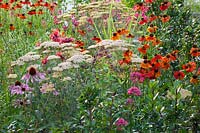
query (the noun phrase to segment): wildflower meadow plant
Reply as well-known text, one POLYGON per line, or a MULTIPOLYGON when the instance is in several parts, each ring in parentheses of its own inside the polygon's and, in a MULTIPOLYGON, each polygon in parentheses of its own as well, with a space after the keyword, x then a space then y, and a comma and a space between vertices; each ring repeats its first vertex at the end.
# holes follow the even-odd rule
POLYGON ((179 16, 181 22, 184 16, 180 16, 182 9, 178 9, 179 2, 156 0, 145 0, 142 2, 138 2, 131 8, 126 7, 121 0, 105 0, 80 4, 76 4, 75 8, 68 12, 59 9, 60 3, 39 1, 11 1, 8 3, 0 0, 0 10, 7 15, 16 16, 9 20, 9 24, 0 24, 0 30, 5 31, 1 41, 8 45, 0 46, 0 56, 7 52, 10 54, 12 50, 21 51, 16 57, 12 58, 13 54, 9 57, 9 61, 5 62, 7 58, 0 60, 4 65, 7 64, 8 68, 4 68, 4 74, 9 81, 3 80, 5 91, 4 96, 8 103, 3 103, 0 107, 6 107, 0 115, 3 119, 0 122, 0 131, 5 132, 108 132, 164 132, 173 131, 177 132, 191 131, 195 132, 199 131, 199 77, 200 73, 199 62, 199 42, 195 38, 193 44, 184 42, 185 38, 181 38, 182 32, 189 31, 187 25, 190 25, 190 21, 184 22, 185 29, 183 30, 175 23, 179 16), (12 45, 15 40, 5 41, 8 34, 13 39, 20 40, 14 36, 23 32, 27 37, 22 39, 20 46, 12 45), (177 36, 177 40, 173 40, 173 36, 177 36), (37 45, 27 46, 28 43, 37 45), (44 21, 46 17, 50 21, 44 21), (184 46, 179 46, 181 42, 184 46), (177 12, 177 16, 173 14, 177 12), (173 44, 177 42, 177 46, 173 44))

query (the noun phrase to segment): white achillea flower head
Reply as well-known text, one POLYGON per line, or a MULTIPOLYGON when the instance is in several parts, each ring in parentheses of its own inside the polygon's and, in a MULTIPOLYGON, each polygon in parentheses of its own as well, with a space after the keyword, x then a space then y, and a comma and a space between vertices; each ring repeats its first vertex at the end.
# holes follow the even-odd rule
POLYGON ((122 47, 134 47, 134 45, 127 43, 123 40, 115 40, 117 41, 109 40, 102 40, 102 41, 96 44, 97 45, 92 45, 87 48, 89 49, 101 47, 103 46, 106 50, 107 49, 109 48, 109 49, 113 48, 122 47))
POLYGON ((60 44, 60 46, 61 48, 66 47, 75 47, 76 45, 77 44, 69 43, 64 43, 60 44))
POLYGON ((52 70, 58 72, 62 72, 63 70, 63 68, 61 67, 55 66, 57 67, 53 67, 52 70))
POLYGON ((73 79, 70 77, 64 77, 62 81, 71 81, 73 79))
POLYGON ((17 61, 19 60, 15 61, 12 61, 11 63, 11 67, 17 66, 21 66, 25 64, 24 63, 23 61, 17 61))
POLYGON ((46 93, 55 91, 54 84, 50 83, 44 83, 40 89, 40 90, 42 93, 46 93))
POLYGON ((180 90, 181 98, 181 99, 185 99, 187 97, 191 97, 192 96, 192 92, 185 89, 180 88, 182 89, 180 90))
POLYGON ((67 61, 75 63, 80 63, 84 61, 85 61, 85 59, 84 55, 78 54, 76 55, 74 55, 68 59, 67 60, 67 61))
POLYGON ((6 77, 9 79, 13 79, 17 78, 17 74, 10 74, 6 77))
POLYGON ((44 50, 43 52, 42 50, 42 54, 45 54, 53 52, 50 50, 44 50))
POLYGON ((60 57, 55 55, 51 55, 47 57, 47 60, 60 59, 60 57))
POLYGON ((67 69, 69 69, 73 67, 71 62, 68 61, 64 61, 66 62, 63 62, 59 64, 58 63, 58 67, 59 67, 64 70, 67 69))
POLYGON ((39 48, 36 49, 38 49, 43 48, 41 47, 46 48, 59 48, 59 42, 52 42, 48 41, 50 42, 44 42, 40 44, 39 48))

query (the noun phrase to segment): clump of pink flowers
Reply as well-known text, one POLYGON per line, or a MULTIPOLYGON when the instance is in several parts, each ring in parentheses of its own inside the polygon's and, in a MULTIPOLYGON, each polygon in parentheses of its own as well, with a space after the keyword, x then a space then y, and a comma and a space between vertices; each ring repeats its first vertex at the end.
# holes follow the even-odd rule
POLYGON ((134 83, 138 82, 143 83, 145 79, 145 77, 142 73, 138 72, 132 72, 130 75, 130 80, 134 83))
POLYGON ((116 125, 118 130, 119 130, 123 129, 121 128, 128 125, 128 123, 124 118, 120 118, 116 121, 115 125, 116 125))
POLYGON ((142 95, 142 94, 141 90, 137 87, 132 87, 130 88, 129 88, 127 92, 129 96, 130 95, 133 95, 138 96, 142 95))
POLYGON ((55 42, 59 42, 60 44, 65 43, 73 42, 74 40, 74 38, 72 38, 62 37, 59 30, 58 29, 54 29, 52 33, 50 35, 50 39, 55 42))
POLYGON ((32 88, 31 88, 26 84, 21 83, 20 81, 16 81, 15 84, 10 86, 9 89, 12 95, 16 94, 21 95, 25 93, 25 92, 29 92, 32 91, 32 88))

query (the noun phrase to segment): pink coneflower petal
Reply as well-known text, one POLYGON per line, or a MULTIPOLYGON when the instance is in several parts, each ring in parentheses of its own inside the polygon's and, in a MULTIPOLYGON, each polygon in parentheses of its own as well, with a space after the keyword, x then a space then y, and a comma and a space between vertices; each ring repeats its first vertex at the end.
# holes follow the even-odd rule
POLYGON ((27 84, 24 84, 18 81, 16 81, 15 84, 10 86, 9 89, 12 95, 17 94, 21 95, 25 93, 25 92, 29 92, 33 90, 34 89, 30 88, 27 84))
POLYGON ((32 83, 35 82, 39 82, 45 79, 45 75, 47 74, 38 72, 36 68, 32 66, 28 69, 28 71, 22 78, 22 80, 25 80, 27 84, 29 81, 29 79, 32 83))

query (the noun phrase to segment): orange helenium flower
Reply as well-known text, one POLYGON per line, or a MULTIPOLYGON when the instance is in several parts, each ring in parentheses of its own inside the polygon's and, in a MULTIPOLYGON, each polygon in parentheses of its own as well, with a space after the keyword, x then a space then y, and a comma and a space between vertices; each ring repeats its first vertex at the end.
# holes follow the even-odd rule
POLYGON ((199 83, 198 76, 197 75, 193 75, 190 79, 190 83, 196 84, 199 83))
POLYGON ((83 47, 84 46, 84 42, 80 41, 76 41, 75 44, 78 44, 74 47, 78 48, 79 47, 83 47))
POLYGON ((186 69, 186 72, 193 72, 196 68, 196 63, 194 62, 190 62, 188 63, 183 65, 182 67, 185 71, 186 69))
POLYGON ((83 30, 78 30, 78 32, 79 32, 81 36, 85 36, 86 32, 83 30))
POLYGON ((158 17, 153 14, 151 14, 149 18, 150 23, 151 22, 157 19, 158 17))
POLYGON ((91 40, 95 41, 97 43, 101 42, 101 39, 96 37, 95 35, 91 40))
POLYGON ((163 11, 167 9, 168 9, 171 4, 171 2, 165 1, 166 2, 162 2, 160 6, 160 10, 163 11))
POLYGON ((159 39, 154 40, 152 42, 153 47, 154 46, 158 45, 162 43, 159 39))
POLYGON ((156 37, 152 34, 148 35, 150 36, 146 36, 146 41, 155 41, 156 39, 156 37))
POLYGON ((135 7, 134 5, 134 10, 137 11, 142 10, 144 6, 144 5, 141 1, 140 3, 136 3, 135 7))
POLYGON ((120 39, 120 35, 117 33, 113 33, 113 35, 111 39, 112 40, 119 40, 120 39))
POLYGON ((149 47, 150 47, 149 44, 145 44, 144 46, 138 48, 138 51, 143 54, 146 54, 149 47))
POLYGON ((175 79, 179 79, 180 80, 184 79, 185 75, 182 71, 175 71, 174 74, 175 79))
POLYGON ((168 15, 164 15, 160 17, 161 21, 164 23, 168 22, 170 20, 170 16, 168 15))
POLYGON ((134 38, 134 36, 133 35, 129 33, 126 37, 129 38, 134 38))
POLYGON ((139 38, 138 37, 138 41, 142 42, 146 41, 146 37, 144 35, 139 38))
POLYGON ((196 56, 200 56, 200 49, 196 46, 198 45, 193 45, 193 46, 190 50, 190 51, 191 56, 198 57, 196 56))
POLYGON ((10 24, 10 30, 13 31, 15 30, 15 28, 13 24, 10 24))
POLYGON ((153 26, 152 23, 147 29, 147 31, 151 33, 156 32, 157 28, 157 26, 153 26))
POLYGON ((123 54, 124 58, 131 58, 133 54, 133 52, 129 50, 125 51, 123 54))
POLYGON ((144 69, 148 69, 152 67, 150 63, 146 58, 140 65, 140 67, 144 69))

